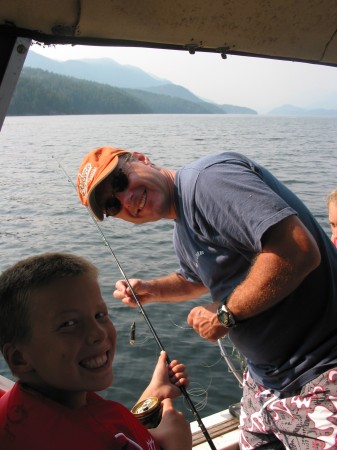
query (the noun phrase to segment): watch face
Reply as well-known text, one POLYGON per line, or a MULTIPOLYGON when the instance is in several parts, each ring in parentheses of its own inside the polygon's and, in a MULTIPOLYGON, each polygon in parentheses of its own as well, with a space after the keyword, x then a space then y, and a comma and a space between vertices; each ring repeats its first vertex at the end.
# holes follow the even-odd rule
POLYGON ((223 311, 222 310, 219 316, 219 318, 222 324, 226 326, 228 325, 229 321, 229 316, 227 312, 223 311))
POLYGON ((226 308, 226 306, 225 305, 221 305, 218 309, 217 316, 220 323, 224 326, 228 328, 235 326, 235 322, 234 318, 226 308))
POLYGON ((221 305, 218 309, 217 316, 220 323, 225 326, 228 324, 229 320, 228 313, 223 307, 223 305, 221 305))

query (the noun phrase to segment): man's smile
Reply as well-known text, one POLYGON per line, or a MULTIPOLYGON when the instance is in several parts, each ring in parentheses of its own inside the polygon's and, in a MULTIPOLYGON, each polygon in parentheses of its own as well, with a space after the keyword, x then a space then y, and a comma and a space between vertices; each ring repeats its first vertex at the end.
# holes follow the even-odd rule
POLYGON ((142 210, 144 207, 146 203, 147 197, 147 193, 145 190, 140 200, 139 206, 138 207, 137 214, 139 214, 142 210))

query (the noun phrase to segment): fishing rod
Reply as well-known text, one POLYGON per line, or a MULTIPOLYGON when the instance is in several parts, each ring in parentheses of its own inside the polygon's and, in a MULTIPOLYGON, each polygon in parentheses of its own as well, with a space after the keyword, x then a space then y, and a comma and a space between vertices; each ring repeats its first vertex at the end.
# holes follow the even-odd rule
MULTIPOLYGON (((155 340, 157 344, 161 351, 165 351, 167 356, 167 363, 169 364, 171 361, 158 336, 142 305, 138 299, 124 271, 115 254, 102 229, 92 213, 88 207, 86 209, 89 215, 100 234, 104 243, 108 248, 117 266, 129 288, 133 298, 137 305, 155 340)), ((209 445, 212 450, 217 450, 204 424, 187 391, 184 386, 179 386, 180 390, 184 396, 205 438, 209 445)), ((61 163, 57 161, 59 167, 63 172, 70 183, 72 184, 76 192, 77 190, 75 184, 61 163)), ((53 155, 52 158, 55 159, 53 155)))

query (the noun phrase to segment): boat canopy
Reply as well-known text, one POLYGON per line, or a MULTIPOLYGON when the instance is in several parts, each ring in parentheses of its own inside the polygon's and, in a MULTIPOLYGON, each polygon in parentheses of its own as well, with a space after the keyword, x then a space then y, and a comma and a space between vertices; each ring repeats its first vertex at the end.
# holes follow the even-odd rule
POLYGON ((47 44, 69 44, 144 47, 183 50, 193 53, 197 51, 218 52, 224 59, 227 54, 299 61, 318 64, 337 66, 337 0, 213 0, 209 2, 202 0, 23 0, 0 0, 0 31, 1 39, 5 36, 25 37, 47 44))

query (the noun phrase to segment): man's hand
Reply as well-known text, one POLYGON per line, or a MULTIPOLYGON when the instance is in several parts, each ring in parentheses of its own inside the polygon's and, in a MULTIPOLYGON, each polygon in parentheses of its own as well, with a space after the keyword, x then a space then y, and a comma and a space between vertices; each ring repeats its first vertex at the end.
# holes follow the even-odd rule
MULTIPOLYGON (((129 282, 135 295, 141 304, 153 302, 181 302, 199 297, 209 291, 205 286, 200 283, 193 283, 185 279, 177 273, 173 273, 166 276, 150 280, 134 279, 130 279, 129 282)), ((118 280, 115 285, 116 289, 113 294, 116 299, 121 299, 123 303, 127 304, 128 306, 135 307, 137 304, 127 283, 125 280, 118 280)))
POLYGON ((216 302, 206 305, 202 306, 198 306, 192 309, 187 317, 187 321, 190 326, 203 338, 208 340, 212 342, 216 342, 220 338, 227 334, 229 330, 222 326, 219 322, 217 318, 217 309, 220 303, 216 302))
MULTIPOLYGON (((148 303, 154 301, 153 294, 150 293, 149 285, 146 281, 139 279, 130 279, 129 282, 138 300, 142 304, 148 303)), ((127 283, 125 280, 118 280, 115 285, 116 289, 112 295, 117 299, 121 299, 121 301, 131 307, 137 307, 137 304, 127 283)))

